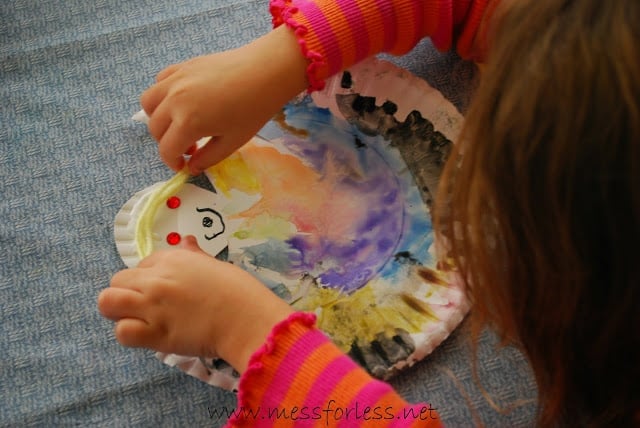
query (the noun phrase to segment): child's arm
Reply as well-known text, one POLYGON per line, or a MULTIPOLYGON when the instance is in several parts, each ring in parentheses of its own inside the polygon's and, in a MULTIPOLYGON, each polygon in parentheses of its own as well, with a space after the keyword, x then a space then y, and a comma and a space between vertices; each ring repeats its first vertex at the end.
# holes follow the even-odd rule
POLYGON ((406 53, 423 37, 431 37, 439 49, 446 50, 454 44, 464 57, 477 59, 484 45, 481 28, 490 0, 271 0, 271 9, 275 29, 256 41, 235 50, 203 56, 169 67, 159 73, 156 84, 143 93, 140 103, 150 117, 149 130, 159 144, 160 156, 166 164, 176 171, 183 167, 183 153, 193 152, 189 165, 194 175, 223 159, 247 141, 288 101, 306 88, 312 90, 321 88, 325 78, 370 56, 384 51, 396 54, 406 53), (213 140, 200 150, 192 151, 195 141, 213 135, 213 140))
POLYGON ((366 58, 381 52, 397 55, 408 53, 421 38, 430 37, 437 48, 444 51, 454 46, 463 58, 477 60, 482 57, 485 46, 483 24, 490 13, 489 6, 494 0, 385 0, 381 1, 361 0, 270 0, 274 26, 286 25, 295 32, 302 50, 310 62, 307 75, 312 89, 321 89, 326 78, 366 58))
POLYGON ((101 292, 98 298, 98 307, 102 315, 115 322, 115 336, 122 345, 133 347, 144 347, 167 353, 204 357, 220 356, 240 372, 245 372, 249 358, 262 344, 273 327, 293 312, 292 308, 249 273, 232 264, 215 259, 201 250, 193 236, 187 236, 176 249, 155 252, 141 261, 136 268, 126 269, 115 274, 109 287, 101 292))
POLYGON ((302 55, 294 35, 285 27, 273 31, 249 44, 234 50, 198 57, 182 63, 170 66, 158 74, 156 83, 141 95, 141 105, 149 117, 148 125, 151 134, 159 142, 159 152, 162 159, 168 166, 177 171, 184 166, 183 154, 191 150, 195 142, 204 137, 214 136, 213 140, 203 148, 193 153, 189 164, 192 175, 196 175, 226 157, 255 135, 260 128, 288 101, 307 87, 306 73, 307 61, 302 55))
POLYGON ((257 420, 268 424, 263 426, 298 426, 294 423, 304 423, 309 426, 374 427, 437 427, 441 426, 436 406, 426 403, 412 405, 403 400, 388 384, 371 378, 366 372, 343 353, 320 331, 315 326, 315 317, 311 314, 296 312, 275 327, 264 345, 251 357, 248 368, 240 380, 236 415, 229 420, 229 427, 255 426, 257 420))
POLYGON ((386 426, 385 422, 398 426, 439 426, 436 410, 427 404, 410 406, 396 394, 388 384, 374 380, 314 327, 314 316, 296 312, 250 274, 236 266, 217 260, 201 251, 193 237, 186 237, 178 249, 156 252, 141 261, 137 268, 127 269, 113 276, 110 287, 100 293, 98 300, 99 311, 106 317, 116 322, 115 335, 119 342, 126 346, 150 348, 162 352, 204 357, 217 356, 227 360, 242 376, 239 389, 239 414, 245 411, 246 417, 231 419, 235 426, 255 426, 256 420, 250 412, 260 412, 256 419, 266 423, 291 423, 304 420, 322 422, 322 426, 356 426, 360 423, 373 423, 377 426, 386 426))

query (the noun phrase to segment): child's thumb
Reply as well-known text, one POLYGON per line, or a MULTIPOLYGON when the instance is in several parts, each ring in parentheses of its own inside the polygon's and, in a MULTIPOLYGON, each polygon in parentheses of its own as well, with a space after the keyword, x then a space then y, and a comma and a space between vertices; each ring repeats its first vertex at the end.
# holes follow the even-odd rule
POLYGON ((196 237, 192 235, 188 235, 184 237, 180 243, 180 247, 184 249, 197 252, 203 252, 203 250, 198 245, 196 237))

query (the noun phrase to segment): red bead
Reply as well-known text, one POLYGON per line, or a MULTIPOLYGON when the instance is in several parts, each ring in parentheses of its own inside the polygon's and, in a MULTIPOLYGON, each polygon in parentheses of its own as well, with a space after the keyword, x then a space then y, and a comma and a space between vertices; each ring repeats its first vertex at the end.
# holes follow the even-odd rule
POLYGON ((181 236, 179 233, 175 232, 172 232, 167 235, 166 240, 169 245, 177 245, 179 244, 181 240, 181 236))
POLYGON ((181 202, 180 198, 176 196, 171 196, 173 197, 168 198, 166 202, 167 206, 171 209, 175 209, 179 207, 181 203, 181 202))

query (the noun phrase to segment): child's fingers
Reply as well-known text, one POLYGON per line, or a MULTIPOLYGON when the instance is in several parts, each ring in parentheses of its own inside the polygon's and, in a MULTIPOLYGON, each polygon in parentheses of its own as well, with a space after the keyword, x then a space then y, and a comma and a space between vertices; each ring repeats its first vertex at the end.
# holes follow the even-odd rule
POLYGON ((176 71, 182 67, 183 63, 176 63, 178 64, 173 64, 167 67, 158 73, 156 77, 156 81, 159 82, 165 79, 171 75, 176 71))
POLYGON ((115 336, 119 343, 128 347, 139 347, 154 348, 157 344, 152 329, 147 323, 142 320, 133 318, 126 318, 118 321, 114 329, 115 336))
POLYGON ((145 266, 141 266, 145 259, 144 259, 138 264, 138 268, 131 268, 122 270, 114 274, 111 279, 110 284, 110 288, 119 288, 131 290, 142 294, 142 289, 140 285, 142 277, 141 278, 140 268, 145 266))
POLYGON ((190 235, 186 235, 180 244, 180 248, 186 249, 187 250, 197 252, 203 252, 199 246, 195 237, 196 236, 190 235))
POLYGON ((167 102, 163 102, 155 108, 153 113, 149 116, 148 125, 149 132, 157 141, 161 141, 168 129, 172 123, 172 115, 167 102))
POLYGON ((140 103, 147 114, 150 118, 165 97, 168 90, 168 85, 163 82, 159 82, 146 90, 141 94, 140 99, 140 103))
MULTIPOLYGON (((139 261, 137 268, 140 269, 148 268, 153 267, 156 263, 155 259, 158 257, 159 253, 158 251, 152 253, 148 256, 139 261)), ((134 277, 133 275, 137 275, 137 273, 133 274, 132 276, 132 280, 134 277)))
MULTIPOLYGON (((184 165, 184 155, 194 144, 197 141, 206 135, 199 135, 197 130, 189 127, 181 126, 181 124, 173 121, 162 137, 159 141, 159 153, 162 161, 175 171, 180 171, 184 165)), ((198 153, 196 151, 194 155, 198 153)))
POLYGON ((142 316, 142 310, 144 303, 144 299, 142 294, 129 289, 117 288, 112 287, 104 290, 98 295, 98 308, 101 314, 106 318, 115 321, 128 317, 138 318, 142 316))
POLYGON ((190 170, 192 174, 197 174, 203 171, 209 167, 218 163, 230 155, 238 148, 243 145, 245 141, 236 142, 230 141, 228 138, 222 137, 213 138, 205 145, 196 151, 191 157, 189 164, 190 170))

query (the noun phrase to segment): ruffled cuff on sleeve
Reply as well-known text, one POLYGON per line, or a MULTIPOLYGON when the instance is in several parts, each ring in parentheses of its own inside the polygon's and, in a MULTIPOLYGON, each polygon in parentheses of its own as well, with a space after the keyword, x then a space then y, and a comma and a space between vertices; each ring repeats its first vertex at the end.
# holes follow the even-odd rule
POLYGON ((284 24, 291 28, 297 39, 303 54, 309 62, 307 69, 307 76, 309 83, 308 91, 310 92, 323 89, 325 85, 324 79, 328 77, 327 68, 327 63, 322 53, 318 51, 316 47, 310 45, 307 39, 309 32, 309 27, 296 16, 299 14, 299 8, 293 5, 291 0, 271 0, 269 6, 272 17, 272 23, 274 28, 284 24))
POLYGON ((272 415, 265 413, 269 410, 265 407, 265 398, 274 382, 277 390, 278 376, 278 371, 283 361, 297 344, 307 336, 317 331, 314 329, 316 318, 314 314, 299 312, 295 312, 274 327, 266 341, 250 358, 247 369, 240 378, 238 392, 238 408, 247 412, 238 412, 230 418, 227 427, 243 427, 256 426, 256 420, 250 415, 254 414, 256 419, 264 420, 272 415))
MULTIPOLYGON (((432 34, 439 24, 441 16, 452 8, 434 1, 425 5, 424 0, 399 0, 384 2, 374 2, 370 0, 270 0, 273 27, 285 24, 294 31, 304 55, 309 61, 307 72, 309 83, 309 91, 323 89, 325 79, 371 56, 381 52, 396 54, 406 53, 426 34, 432 34), (426 13, 429 19, 422 19, 426 13)), ((451 18, 443 20, 450 24, 451 18)))
POLYGON ((273 26, 287 25, 294 32, 303 54, 308 61, 307 74, 310 92, 324 88, 325 79, 373 55, 383 52, 399 55, 407 53, 421 38, 430 37, 437 48, 442 51, 448 50, 454 45, 463 58, 477 60, 484 58, 486 51, 487 22, 497 0, 396 0, 382 1, 360 0, 269 0, 273 26))
POLYGON ((315 327, 316 318, 313 314, 296 312, 274 327, 265 344, 251 356, 248 367, 239 382, 238 405, 228 423, 227 427, 259 427, 292 426, 297 421, 315 422, 324 426, 365 427, 370 425, 373 419, 378 427, 439 427, 440 423, 437 413, 430 404, 409 405, 387 383, 374 379, 332 343, 323 332, 315 327))

